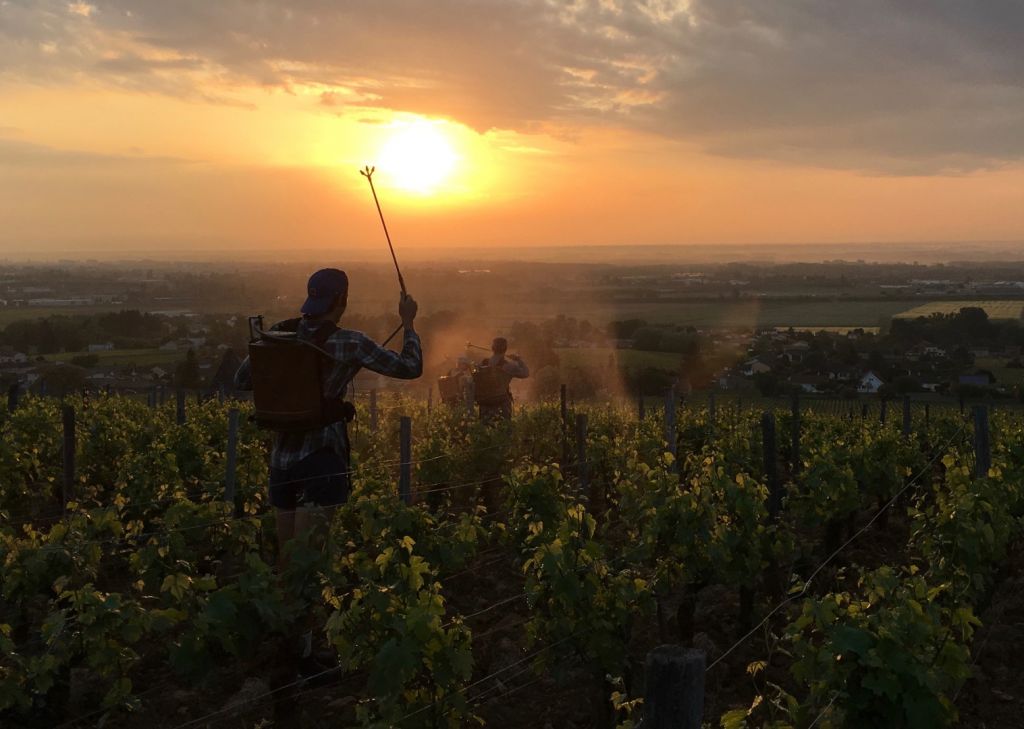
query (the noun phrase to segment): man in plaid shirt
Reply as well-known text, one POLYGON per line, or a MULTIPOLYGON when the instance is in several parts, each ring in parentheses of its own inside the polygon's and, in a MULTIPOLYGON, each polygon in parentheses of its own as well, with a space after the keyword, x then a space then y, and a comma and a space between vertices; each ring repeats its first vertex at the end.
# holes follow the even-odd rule
MULTIPOLYGON (((337 269, 324 269, 312 274, 307 287, 308 297, 301 308, 302 316, 295 329, 298 338, 315 342, 336 360, 325 373, 322 388, 325 397, 341 399, 354 376, 362 368, 400 379, 415 379, 422 374, 422 351, 413 324, 418 308, 414 299, 403 294, 399 304, 399 313, 404 329, 404 344, 400 353, 381 347, 361 332, 336 328, 347 305, 348 275, 337 269)), ((277 530, 280 565, 285 546, 295 535, 310 529, 312 516, 311 507, 331 508, 347 500, 350 487, 349 443, 346 423, 342 421, 303 432, 273 432, 270 477, 270 501, 277 511, 277 530)), ((236 388, 251 389, 251 364, 247 357, 236 374, 236 388)), ((286 322, 280 322, 271 329, 284 329, 286 322)))

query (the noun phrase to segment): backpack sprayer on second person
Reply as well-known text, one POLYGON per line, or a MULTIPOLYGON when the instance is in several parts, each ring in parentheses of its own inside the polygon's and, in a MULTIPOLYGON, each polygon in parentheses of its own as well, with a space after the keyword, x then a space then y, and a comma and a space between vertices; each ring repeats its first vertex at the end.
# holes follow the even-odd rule
MULTIPOLYGON (((473 392, 469 395, 476 404, 488 407, 500 406, 511 397, 509 389, 508 377, 502 374, 499 369, 488 365, 486 360, 483 364, 473 365, 467 359, 464 367, 460 366, 457 373, 452 373, 438 378, 438 387, 442 402, 455 405, 467 397, 464 385, 465 377, 471 378, 473 392)), ((491 352, 489 348, 467 342, 466 349, 477 349, 482 351, 491 352)))

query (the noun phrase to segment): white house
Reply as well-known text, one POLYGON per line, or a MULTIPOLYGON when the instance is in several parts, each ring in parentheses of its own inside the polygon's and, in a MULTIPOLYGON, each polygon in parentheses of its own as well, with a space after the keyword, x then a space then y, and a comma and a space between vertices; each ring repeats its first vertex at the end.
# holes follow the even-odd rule
POLYGON ((761 373, 771 372, 772 370, 771 366, 755 358, 745 363, 742 371, 744 375, 749 377, 761 373))
POLYGON ((0 353, 0 365, 4 365, 23 364, 28 362, 28 357, 26 354, 19 352, 13 352, 11 353, 0 353))
POLYGON ((873 372, 870 371, 863 375, 856 390, 860 393, 865 393, 874 394, 878 392, 881 387, 886 383, 873 372))
POLYGON ((96 352, 111 351, 115 348, 112 342, 106 342, 108 343, 88 344, 87 351, 91 353, 96 352))

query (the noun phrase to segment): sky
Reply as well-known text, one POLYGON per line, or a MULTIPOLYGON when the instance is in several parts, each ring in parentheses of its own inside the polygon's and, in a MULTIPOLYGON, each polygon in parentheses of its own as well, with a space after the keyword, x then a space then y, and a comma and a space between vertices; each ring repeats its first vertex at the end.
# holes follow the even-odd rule
POLYGON ((646 2, 523 0, 92 0, 0 0, 0 253, 145 255, 200 251, 362 251, 380 247, 382 236, 369 188, 358 171, 368 163, 396 244, 423 251, 444 247, 518 251, 528 246, 980 241, 1024 241, 1024 4, 1018 0, 757 0, 650 0, 646 2))

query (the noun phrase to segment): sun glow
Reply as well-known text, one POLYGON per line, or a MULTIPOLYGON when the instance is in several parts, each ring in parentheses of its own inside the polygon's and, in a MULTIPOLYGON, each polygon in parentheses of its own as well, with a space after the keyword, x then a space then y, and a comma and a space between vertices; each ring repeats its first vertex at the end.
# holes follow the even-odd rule
POLYGON ((394 185, 406 191, 427 195, 433 193, 447 180, 454 170, 459 158, 443 128, 443 123, 424 120, 418 120, 413 122, 396 122, 394 130, 381 147, 376 164, 380 171, 390 177, 394 185))

